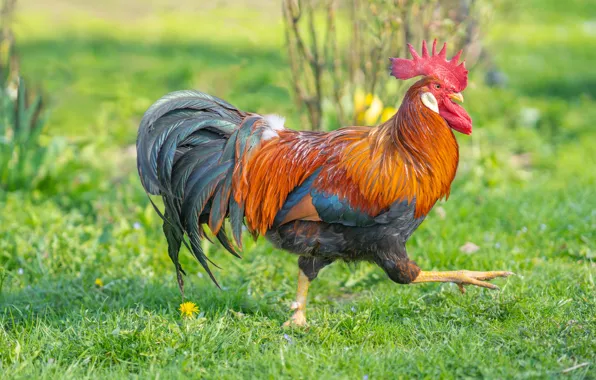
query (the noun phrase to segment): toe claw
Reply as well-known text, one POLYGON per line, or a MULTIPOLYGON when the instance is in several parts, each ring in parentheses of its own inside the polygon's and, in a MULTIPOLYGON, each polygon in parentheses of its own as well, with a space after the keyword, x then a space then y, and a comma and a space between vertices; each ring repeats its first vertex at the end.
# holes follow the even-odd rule
POLYGON ((463 284, 459 283, 457 285, 461 293, 464 294, 466 293, 466 290, 463 284))
MULTIPOLYGON (((473 275, 462 281, 462 284, 468 284, 495 290, 499 290, 498 286, 489 282, 481 281, 488 278, 487 277, 486 275, 482 274, 483 275, 479 275, 475 276, 473 275)), ((489 278, 487 279, 491 279, 493 278, 489 278)))
POLYGON ((283 323, 283 327, 290 327, 295 326, 302 327, 306 326, 306 320, 304 312, 301 311, 301 310, 297 310, 292 316, 289 320, 283 323))

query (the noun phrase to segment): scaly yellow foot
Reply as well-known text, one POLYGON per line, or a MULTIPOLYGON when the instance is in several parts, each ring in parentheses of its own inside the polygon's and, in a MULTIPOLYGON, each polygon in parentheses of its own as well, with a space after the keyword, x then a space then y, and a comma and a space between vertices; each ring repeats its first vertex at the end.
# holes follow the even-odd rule
POLYGON ((431 282, 452 282, 457 284, 461 292, 465 293, 464 285, 473 285, 493 289, 499 289, 498 286, 484 281, 491 280, 498 277, 507 277, 515 273, 504 271, 491 271, 485 272, 461 270, 459 271, 421 271, 413 282, 414 283, 431 282))
POLYGON ((295 310, 295 311, 291 318, 283 324, 284 327, 293 326, 306 326, 306 321, 305 312, 308 289, 310 282, 308 278, 303 272, 302 270, 299 270, 298 283, 296 301, 292 303, 291 310, 295 310))
POLYGON ((293 325, 295 326, 299 326, 301 327, 306 326, 306 320, 304 306, 297 302, 293 302, 291 306, 291 310, 295 310, 295 311, 291 318, 283 324, 284 327, 288 327, 293 325))

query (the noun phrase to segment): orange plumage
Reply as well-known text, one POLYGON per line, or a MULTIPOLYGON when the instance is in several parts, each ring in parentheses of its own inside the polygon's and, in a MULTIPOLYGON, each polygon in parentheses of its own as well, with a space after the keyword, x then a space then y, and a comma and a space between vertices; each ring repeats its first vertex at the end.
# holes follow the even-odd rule
POLYGON ((458 159, 458 147, 453 133, 443 118, 423 105, 419 96, 432 79, 428 78, 419 82, 410 88, 398 113, 379 127, 347 127, 329 133, 313 132, 280 131, 278 137, 266 141, 246 163, 242 163, 244 180, 237 175, 234 179, 236 200, 245 204, 246 224, 250 230, 263 234, 271 227, 288 194, 318 168, 322 169, 313 187, 334 194, 348 201, 348 205, 374 216, 389 208, 395 201, 416 199, 416 217, 427 214, 439 199, 448 195, 451 183, 455 175, 458 159))

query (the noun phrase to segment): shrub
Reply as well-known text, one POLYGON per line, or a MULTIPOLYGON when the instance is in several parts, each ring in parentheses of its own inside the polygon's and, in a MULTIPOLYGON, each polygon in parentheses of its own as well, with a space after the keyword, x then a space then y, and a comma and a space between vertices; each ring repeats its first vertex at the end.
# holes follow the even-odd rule
POLYGON ((7 191, 12 191, 21 189, 32 190, 49 177, 65 144, 65 140, 58 138, 52 138, 46 145, 42 144, 42 135, 44 128, 44 108, 41 96, 32 92, 27 88, 24 80, 20 77, 18 60, 14 50, 14 39, 10 30, 6 25, 8 19, 4 5, 2 21, 3 25, 0 37, 0 189, 7 191))
POLYGON ((406 47, 407 42, 412 43, 419 51, 422 40, 450 42, 449 55, 462 48, 466 51, 465 55, 469 68, 486 54, 480 42, 480 25, 488 18, 495 3, 486 1, 429 0, 424 2, 413 0, 284 0, 282 6, 285 25, 285 32, 294 96, 298 107, 305 110, 305 123, 315 130, 333 128, 338 126, 366 123, 374 124, 382 117, 385 105, 393 109, 409 85, 387 79, 388 57, 409 57, 406 47), (374 112, 363 115, 372 106, 374 112))

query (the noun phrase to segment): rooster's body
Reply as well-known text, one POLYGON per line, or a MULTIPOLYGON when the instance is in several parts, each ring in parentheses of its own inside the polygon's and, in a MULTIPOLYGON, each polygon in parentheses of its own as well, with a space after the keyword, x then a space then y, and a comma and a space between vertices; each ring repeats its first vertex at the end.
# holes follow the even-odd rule
POLYGON ((444 60, 444 49, 437 55, 433 44, 433 55, 429 56, 424 44, 422 58, 413 52, 413 61, 393 60, 393 76, 403 79, 418 75, 427 75, 409 89, 397 114, 385 123, 376 127, 349 127, 330 132, 297 132, 284 127, 282 118, 243 112, 222 100, 196 91, 182 91, 169 94, 154 104, 146 113, 141 124, 137 143, 139 172, 145 189, 151 194, 162 195, 165 204, 164 231, 168 241, 170 255, 176 267, 180 286, 182 282, 178 253, 183 243, 187 245, 215 282, 200 244, 204 236, 203 225, 207 225, 227 250, 237 255, 224 226, 224 219, 229 219, 233 239, 240 248, 243 223, 253 235, 263 235, 277 247, 299 255, 300 271, 297 302, 292 307, 297 310, 291 321, 303 325, 307 286, 317 275, 320 269, 336 260, 373 262, 381 266, 393 281, 404 284, 413 282, 446 281, 490 287, 495 285, 479 281, 509 274, 505 272, 424 272, 407 256, 405 243, 439 199, 448 196, 458 163, 458 147, 452 128, 465 133, 471 133, 471 121, 463 109, 449 99, 462 99, 459 93, 468 82, 464 65, 444 60))

